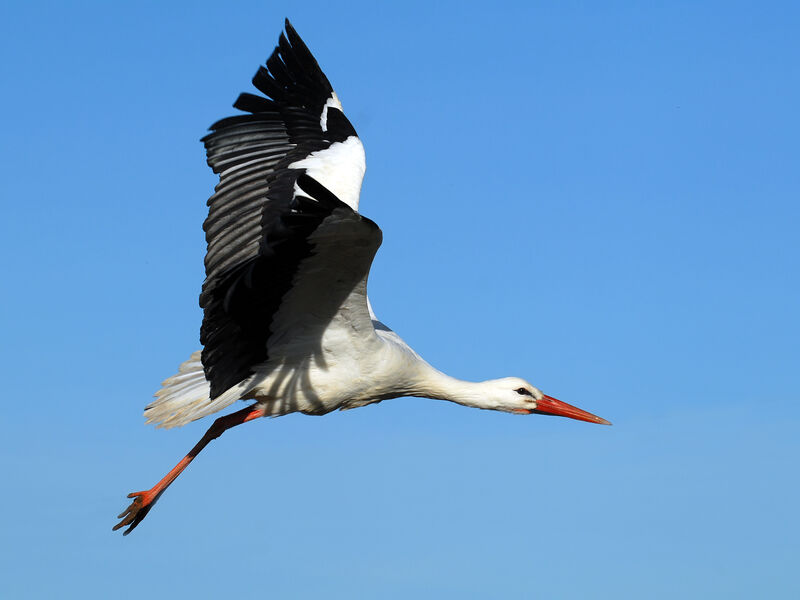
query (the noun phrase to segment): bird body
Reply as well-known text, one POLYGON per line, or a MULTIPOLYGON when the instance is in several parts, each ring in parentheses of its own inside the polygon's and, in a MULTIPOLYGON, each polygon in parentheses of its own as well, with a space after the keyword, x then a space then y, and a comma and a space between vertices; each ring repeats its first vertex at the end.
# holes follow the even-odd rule
MULTIPOLYGON (((531 400, 542 396, 540 391, 521 379, 507 378, 485 382, 467 382, 448 376, 434 368, 423 359, 393 331, 377 320, 360 315, 358 310, 342 310, 319 335, 310 330, 306 336, 292 338, 274 348, 276 357, 255 368, 255 373, 247 384, 249 391, 236 399, 255 400, 266 416, 276 417, 296 412, 312 415, 323 415, 338 409, 351 409, 397 397, 414 396, 448 400, 467 406, 495 410, 517 411, 520 407, 516 389, 528 386, 531 391, 531 400), (493 391, 508 392, 508 403, 493 397, 493 391), (321 352, 310 352, 318 344, 321 352)), ((205 384, 198 351, 183 365, 194 365, 197 381, 205 384)), ((189 366, 177 375, 174 383, 177 394, 184 390, 189 366)), ((160 403, 154 402, 145 413, 154 424, 161 415, 157 411, 160 403)), ((207 392, 198 397, 200 406, 205 406, 208 401, 207 392)), ((168 380, 161 393, 170 393, 174 384, 168 380)), ((194 420, 197 415, 184 415, 183 419, 194 420)), ((166 421, 166 426, 174 426, 175 422, 166 421)), ((193 406, 192 402, 183 402, 184 406, 193 406)))
POLYGON ((220 175, 204 226, 208 246, 205 261, 206 275, 199 301, 204 313, 200 339, 203 347, 180 366, 178 373, 167 380, 145 412, 147 422, 170 428, 213 414, 240 400, 254 400, 246 409, 218 418, 194 448, 153 489, 128 495, 134 499, 114 529, 128 525, 127 534, 138 525, 167 487, 209 442, 231 427, 263 416, 279 416, 294 412, 320 416, 337 409, 350 409, 402 396, 424 396, 478 408, 522 414, 542 413, 607 424, 605 420, 546 395, 524 380, 515 377, 479 382, 459 381, 431 367, 394 332, 375 317, 366 294, 370 267, 383 238, 379 226, 358 212, 361 186, 366 167, 364 148, 332 87, 310 52, 288 21, 275 51, 254 76, 253 85, 265 95, 242 94, 233 105, 246 113, 216 122, 204 140, 210 167, 220 175))

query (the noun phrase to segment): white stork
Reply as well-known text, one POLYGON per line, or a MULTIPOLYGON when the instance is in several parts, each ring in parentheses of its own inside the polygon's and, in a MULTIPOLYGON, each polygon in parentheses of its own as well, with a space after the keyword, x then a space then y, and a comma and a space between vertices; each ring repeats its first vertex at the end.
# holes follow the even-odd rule
POLYGON ((152 489, 127 495, 134 499, 113 529, 125 528, 128 535, 144 518, 162 493, 209 442, 230 428, 256 418, 299 412, 319 416, 337 409, 349 409, 403 396, 419 396, 451 401, 466 406, 513 413, 558 415, 608 425, 604 419, 548 396, 521 378, 508 378, 479 382, 460 381, 433 368, 374 315, 366 294, 369 269, 382 240, 380 227, 357 211, 365 164, 364 148, 330 84, 310 51, 287 20, 276 49, 251 81, 263 95, 242 93, 233 106, 245 113, 215 122, 204 139, 208 163, 221 179, 209 201, 209 213, 204 225, 207 240, 206 275, 199 301, 204 313, 200 337, 203 350, 194 352, 167 381, 144 412, 147 422, 170 429, 222 410, 238 400, 254 400, 248 407, 217 419, 191 451, 152 489))

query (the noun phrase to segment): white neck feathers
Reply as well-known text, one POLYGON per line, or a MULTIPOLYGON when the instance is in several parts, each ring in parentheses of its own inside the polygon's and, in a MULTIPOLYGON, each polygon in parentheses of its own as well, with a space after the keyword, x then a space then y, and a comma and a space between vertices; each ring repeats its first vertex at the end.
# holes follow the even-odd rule
POLYGON ((430 398, 446 400, 466 406, 484 409, 497 409, 498 405, 492 398, 492 381, 474 382, 461 380, 451 377, 425 364, 425 368, 421 369, 422 372, 411 394, 430 398))

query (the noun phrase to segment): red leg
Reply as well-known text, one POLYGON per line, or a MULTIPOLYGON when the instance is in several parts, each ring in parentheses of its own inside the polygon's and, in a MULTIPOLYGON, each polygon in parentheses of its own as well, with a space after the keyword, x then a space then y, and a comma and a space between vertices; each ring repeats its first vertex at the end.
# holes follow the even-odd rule
POLYGON ((150 490, 128 494, 128 498, 135 498, 129 507, 118 516, 121 521, 113 527, 114 531, 129 524, 123 535, 129 534, 145 517, 155 503, 167 488, 205 447, 209 442, 218 437, 228 429, 254 419, 264 416, 264 410, 252 406, 217 419, 199 441, 177 465, 150 490))

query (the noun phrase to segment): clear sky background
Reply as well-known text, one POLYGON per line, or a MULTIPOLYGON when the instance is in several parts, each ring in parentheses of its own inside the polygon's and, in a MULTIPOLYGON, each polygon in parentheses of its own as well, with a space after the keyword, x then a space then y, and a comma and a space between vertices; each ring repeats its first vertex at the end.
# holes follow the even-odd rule
POLYGON ((330 3, 300 2, 4 3, 0 10, 2 173, 0 357, 4 403, 0 441, 0 598, 345 598, 798 598, 799 525, 800 205, 800 13, 796 3, 644 2, 330 3), (424 399, 401 399, 321 418, 295 415, 236 428, 209 447, 127 539, 110 530, 130 491, 149 488, 196 442, 209 421, 166 432, 145 426, 140 412, 163 380, 198 346, 205 204, 215 182, 198 141, 210 123, 233 112, 230 105, 274 46, 287 15, 320 61, 368 150, 361 209, 385 231, 369 287, 375 311, 436 367, 465 379, 522 375, 547 393, 610 419, 613 428, 554 418, 497 414, 424 399))

